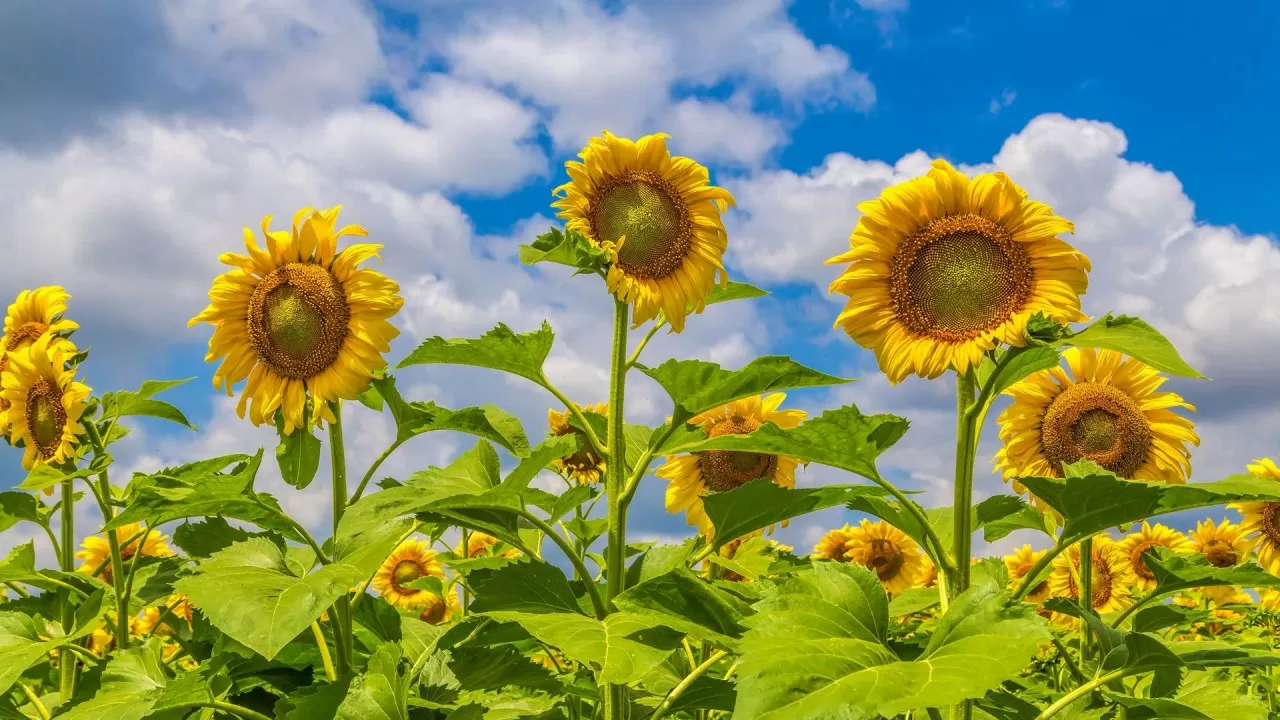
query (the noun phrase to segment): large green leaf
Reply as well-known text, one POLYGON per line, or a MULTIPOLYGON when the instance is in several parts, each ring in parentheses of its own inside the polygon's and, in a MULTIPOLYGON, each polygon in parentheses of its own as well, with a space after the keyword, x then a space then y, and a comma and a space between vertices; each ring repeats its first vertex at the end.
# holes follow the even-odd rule
POLYGON ((716 285, 703 299, 704 305, 711 305, 719 303, 747 299, 753 299, 768 296, 769 292, 749 284, 735 281, 729 281, 723 285, 716 285))
POLYGON ((879 497, 887 492, 878 486, 832 485, 813 488, 790 489, 781 487, 767 480, 760 479, 726 492, 709 494, 704 501, 705 509, 715 528, 713 544, 718 547, 756 530, 805 514, 828 508, 847 504, 860 497, 879 497))
POLYGON ((677 416, 687 418, 738 399, 775 391, 795 388, 837 385, 849 382, 849 380, 829 375, 804 366, 785 356, 763 356, 755 359, 739 370, 734 371, 722 369, 718 364, 699 360, 669 360, 654 368, 636 365, 639 370, 659 383, 672 399, 678 411, 677 416))
POLYGON ((1112 527, 1182 510, 1245 501, 1280 502, 1280 485, 1270 480, 1249 475, 1236 475, 1215 482, 1171 485, 1121 479, 1086 460, 1066 468, 1082 473, 1076 476, 1060 478, 1028 477, 1020 479, 1032 492, 1064 517, 1063 536, 1071 541, 1092 535, 1112 527))
POLYGON ((1240 692, 1238 680, 1215 680, 1206 676, 1184 686, 1175 698, 1143 698, 1116 696, 1115 701, 1126 708, 1126 717, 1130 720, 1173 720, 1177 719, 1198 720, 1267 720, 1268 710, 1264 697, 1246 695, 1240 692))
POLYGON ((387 375, 372 381, 391 412, 397 427, 397 442, 401 443, 423 433, 434 431, 451 431, 467 433, 488 440, 505 448, 517 457, 523 458, 529 454, 529 443, 519 419, 495 405, 450 410, 439 406, 432 402, 406 402, 398 391, 394 376, 387 375))
POLYGON ((1021 672, 1038 648, 1049 636, 1029 605, 1008 603, 1006 595, 987 585, 974 588, 957 598, 939 623, 923 652, 913 661, 902 661, 884 643, 888 617, 888 601, 874 574, 862 567, 825 561, 781 581, 775 592, 759 603, 743 643, 735 718, 761 720, 803 717, 855 720, 895 716, 916 709, 949 705, 980 696, 1021 672))
POLYGON ((275 452, 277 463, 284 481, 295 488, 303 489, 311 484, 318 470, 321 452, 321 442, 307 422, 302 427, 294 428, 292 434, 286 434, 284 416, 283 412, 275 414, 278 442, 275 452))
POLYGON ((410 689, 410 682, 401 663, 402 651, 396 643, 385 643, 378 646, 370 658, 365 671, 352 682, 344 699, 337 709, 335 720, 409 720, 408 697, 410 689))
POLYGON ((508 474, 501 484, 507 488, 518 491, 524 490, 539 473, 549 468, 553 460, 572 454, 578 449, 578 437, 572 435, 552 436, 535 446, 508 474))
POLYGON ((993 372, 990 378, 984 380, 984 384, 989 384, 990 388, 988 396, 991 401, 1015 384, 1036 372, 1059 366, 1060 358, 1057 348, 1041 345, 1035 345, 1024 348, 1010 348, 1002 363, 992 368, 993 372))
POLYGON ((29 541, 13 548, 0 563, 0 583, 20 581, 31 577, 36 574, 34 541, 29 541))
POLYGON ((58 717, 70 720, 138 720, 149 717, 163 717, 159 713, 180 708, 191 708, 194 704, 211 702, 216 699, 209 690, 209 679, 203 671, 182 673, 172 680, 168 678, 161 655, 161 640, 157 637, 144 644, 113 654, 102 674, 98 690, 91 698, 77 704, 67 713, 58 717))
POLYGON ((541 385, 544 381, 542 367, 554 341, 554 335, 549 324, 544 321, 539 330, 517 334, 504 324, 500 324, 478 339, 445 339, 438 336, 427 339, 396 366, 400 368, 423 364, 450 364, 476 366, 503 371, 523 377, 541 385))
POLYGON ((1114 350, 1136 358, 1158 370, 1174 375, 1195 378, 1206 377, 1182 360, 1173 344, 1153 327, 1138 318, 1124 315, 1114 316, 1108 313, 1083 330, 1060 340, 1058 345, 1072 345, 1077 347, 1100 348, 1114 350))
POLYGON ((105 596, 104 591, 99 591, 91 595, 76 609, 71 633, 64 633, 60 624, 56 624, 18 612, 0 610, 0 694, 6 694, 21 674, 38 661, 43 659, 49 651, 88 635, 100 625, 105 596))
POLYGON ((173 543, 189 557, 198 558, 206 557, 226 548, 236 542, 247 540, 253 535, 244 529, 230 525, 224 518, 216 517, 193 523, 188 521, 174 529, 172 536, 173 543))
POLYGON ((213 625, 235 640, 270 659, 307 628, 337 599, 365 580, 391 551, 404 530, 393 526, 379 536, 371 532, 362 536, 367 542, 309 574, 299 577, 291 571, 279 546, 263 538, 253 538, 235 544, 203 561, 195 573, 176 581, 175 590, 187 595, 195 607, 201 610, 213 625))
POLYGON ((33 496, 25 492, 9 491, 0 493, 0 532, 8 529, 21 521, 40 522, 40 502, 33 496))
POLYGON ((563 232, 553 226, 549 231, 538 236, 531 244, 519 246, 519 256, 522 263, 528 265, 549 262, 577 268, 577 274, 598 272, 609 264, 609 253, 576 231, 570 230, 563 232))
POLYGON ((985 542, 993 542, 1003 538, 1015 531, 1023 529, 1032 529, 1044 533, 1050 532, 1045 525, 1045 516, 1020 497, 1009 495, 994 495, 983 500, 975 506, 974 529, 982 528, 985 542))
POLYGON ((197 429, 178 408, 169 403, 154 398, 154 396, 165 390, 184 384, 195 378, 187 378, 182 380, 166 381, 145 380, 137 391, 115 391, 102 394, 102 419, 107 421, 129 416, 144 416, 160 418, 185 426, 193 430, 197 429))
POLYGON ((681 567, 633 586, 615 598, 614 603, 619 609, 638 615, 650 616, 667 626, 696 637, 731 647, 746 629, 742 622, 743 618, 752 613, 750 607, 681 567))
POLYGON ((554 565, 532 559, 510 564, 498 569, 483 569, 472 571, 468 577, 470 586, 474 589, 476 597, 470 607, 473 612, 481 613, 494 610, 515 611, 530 613, 579 612, 579 604, 564 572, 554 565))
POLYGON ((1189 588, 1233 585, 1245 587, 1280 587, 1280 578, 1267 572, 1253 562, 1235 566, 1221 568, 1211 565, 1204 554, 1177 554, 1162 548, 1152 548, 1144 553, 1143 560, 1155 577, 1159 590, 1163 593, 1170 593, 1189 588))
POLYGON ((626 684, 640 679, 657 667, 679 644, 681 635, 662 627, 662 623, 648 616, 622 612, 614 613, 601 620, 570 612, 523 612, 502 610, 483 613, 500 622, 515 622, 540 641, 559 649, 572 659, 599 668, 598 678, 601 683, 626 684))
POLYGON ((193 517, 222 517, 246 521, 301 542, 302 538, 271 495, 253 491, 253 483, 264 453, 260 450, 254 455, 228 455, 166 469, 147 475, 136 476, 130 485, 131 495, 127 506, 106 528, 116 528, 133 522, 146 522, 152 525, 193 517))

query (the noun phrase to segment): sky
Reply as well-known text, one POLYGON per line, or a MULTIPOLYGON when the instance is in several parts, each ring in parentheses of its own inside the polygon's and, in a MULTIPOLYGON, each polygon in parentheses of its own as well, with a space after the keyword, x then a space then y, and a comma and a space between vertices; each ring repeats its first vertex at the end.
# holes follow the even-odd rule
MULTIPOLYGON (((822 262, 845 249, 861 203, 945 157, 968 172, 1002 171, 1077 226, 1071 241, 1094 261, 1085 312, 1137 314, 1162 330, 1211 381, 1170 381, 1198 409, 1193 481, 1241 473, 1247 461, 1280 452, 1280 383, 1272 372, 1280 347, 1280 253, 1272 211, 1280 142, 1273 130, 1280 79, 1280 10, 1272 2, 1242 2, 1212 13, 1184 2, 836 0, 527 0, 186 0, 67 1, 0 5, 0 299, 44 283, 67 287, 79 344, 92 348, 84 379, 98 392, 136 387, 145 378, 197 378, 170 395, 202 429, 199 433, 143 420, 116 449, 115 481, 167 465, 275 445, 274 431, 236 419, 233 399, 215 393, 204 357, 210 329, 185 325, 202 308, 221 253, 242 249, 242 231, 270 213, 285 223, 298 207, 343 205, 342 220, 367 226, 405 300, 390 358, 396 362, 427 336, 475 337, 501 321, 527 331, 547 318, 557 334, 547 373, 571 397, 584 404, 606 399, 610 303, 599 282, 517 262, 517 247, 555 223, 550 190, 566 179, 562 165, 603 128, 628 137, 666 131, 672 151, 699 159, 738 201, 727 217, 730 276, 771 290, 768 298, 713 307, 679 335, 658 335, 645 358, 696 357, 736 368, 758 355, 781 354, 857 382, 834 389, 792 392, 787 404, 815 413, 853 401, 865 412, 893 412, 911 420, 911 430, 881 461, 883 472, 931 506, 950 505, 955 390, 946 380, 887 384, 871 356, 831 326, 842 304, 825 289, 840 270, 822 262)), ((454 408, 494 402, 520 416, 531 439, 541 439, 554 398, 522 381, 482 370, 433 366, 400 372, 404 395, 454 408)), ((292 490, 267 463, 258 484, 321 536, 329 511, 327 468, 306 491, 292 490)), ((689 534, 682 518, 662 511, 663 480, 648 477, 631 512, 631 538, 667 542, 689 534)), ((357 406, 347 416, 350 472, 358 477, 394 435, 390 419, 357 406)), ((450 460, 474 441, 438 432, 418 439, 393 455, 379 475, 398 476, 450 460)), ((835 508, 796 520, 778 538, 807 553, 825 530, 859 517, 835 508)), ((657 425, 670 411, 657 386, 640 377, 628 387, 627 421, 657 425)), ((978 495, 1005 491, 988 464, 997 446, 992 420, 979 450, 978 495)), ((18 452, 0 446, 0 487, 22 481, 18 452)), ((837 471, 811 466, 798 479, 803 486, 858 480, 837 471)), ((983 549, 994 554, 1039 539, 1024 532, 983 549)), ((0 550, 36 535, 20 526, 0 534, 0 550)), ((100 527, 87 506, 81 528, 100 527)), ((1184 528, 1201 512, 1174 519, 1184 528)))

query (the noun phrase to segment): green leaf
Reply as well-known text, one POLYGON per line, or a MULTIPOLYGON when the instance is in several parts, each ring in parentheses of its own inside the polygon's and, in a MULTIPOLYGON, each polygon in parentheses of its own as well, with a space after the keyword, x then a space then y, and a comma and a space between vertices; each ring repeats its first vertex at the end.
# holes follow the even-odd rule
POLYGON ((303 577, 293 575, 279 546, 261 537, 237 543, 202 562, 195 573, 176 582, 175 590, 187 595, 194 606, 202 611, 213 625, 237 641, 270 660, 301 633, 335 601, 367 578, 394 547, 399 536, 389 533, 303 577))
POLYGON ((752 613, 750 608, 723 591, 719 590, 684 568, 678 568, 628 589, 613 599, 615 606, 624 611, 637 615, 649 616, 667 626, 693 636, 727 647, 733 647, 746 629, 742 622, 743 618, 752 613))
POLYGON ((744 299, 753 299, 768 296, 769 292, 749 284, 735 281, 729 281, 724 286, 717 284, 703 299, 704 305, 708 305, 744 299))
POLYGON ((509 687, 521 687, 546 690, 557 690, 563 687, 547 669, 534 663, 511 646, 479 647, 455 648, 450 649, 451 659, 447 665, 464 689, 471 691, 500 690, 509 687))
POLYGON ((573 453, 578 449, 578 440, 575 435, 551 436, 540 443, 529 452, 506 477, 501 484, 503 487, 522 492, 539 473, 548 468, 552 461, 573 453))
POLYGON ((735 685, 725 680, 704 675, 693 682, 671 706, 671 712, 683 711, 688 712, 702 709, 732 712, 736 701, 737 693, 735 685))
POLYGON ((166 402, 154 399, 155 395, 168 389, 187 383, 194 377, 181 380, 165 381, 144 381, 137 391, 117 391, 105 393, 102 397, 102 420, 111 421, 128 416, 144 416, 160 418, 197 430, 197 426, 191 423, 178 408, 166 402))
POLYGON ((1057 345, 1072 345, 1077 347, 1098 348, 1114 350, 1138 359, 1158 370, 1174 375, 1193 378, 1206 378, 1201 373, 1190 366, 1181 358, 1173 344, 1154 328, 1138 318, 1124 315, 1114 316, 1108 313, 1083 330, 1059 341, 1057 345))
POLYGON ((1144 552, 1143 560, 1154 576, 1161 593, 1170 593, 1185 589, 1200 587, 1234 585, 1246 587, 1280 587, 1280 578, 1267 572, 1253 562, 1222 568, 1211 565, 1204 554, 1177 554, 1166 549, 1153 547, 1144 552))
POLYGON ((516 622, 537 639, 560 650, 574 660, 600 668, 597 678, 601 683, 626 684, 640 679, 657 667, 679 644, 680 634, 663 629, 660 623, 648 617, 625 612, 613 613, 601 621, 577 613, 559 612, 524 612, 501 610, 482 613, 501 622, 516 622))
POLYGON ((1256 649, 1233 645, 1218 641, 1197 640, 1169 643, 1168 647, 1186 666, 1193 669, 1205 669, 1217 667, 1267 667, 1280 665, 1280 654, 1268 648, 1256 649))
POLYGON ((626 586, 632 587, 676 569, 687 566, 695 540, 689 540, 680 545, 659 545, 648 548, 635 559, 628 569, 626 586))
POLYGON ((468 579, 476 597, 469 609, 473 612, 480 613, 497 610, 531 613, 579 612, 579 604, 566 576, 559 568, 544 562, 529 559, 511 564, 495 570, 476 570, 471 572, 468 579))
POLYGON ((288 484, 298 489, 303 489, 310 485, 318 470, 321 452, 321 441, 311 430, 307 422, 303 427, 295 428, 292 434, 286 435, 284 429, 285 425, 283 413, 276 413, 276 425, 279 442, 275 451, 276 458, 283 480, 288 484))
POLYGON ((844 505, 859 497, 883 495, 886 491, 876 486, 833 485, 811 488, 790 489, 781 487, 767 480, 760 479, 726 492, 709 494, 704 501, 706 511, 715 528, 714 545, 719 547, 748 533, 804 514, 832 507, 844 505))
POLYGON ((780 582, 776 591, 759 604, 743 643, 735 718, 759 720, 806 717, 857 720, 896 716, 916 709, 945 706, 981 696, 1021 672, 1041 644, 1050 638, 1030 606, 1008 604, 1006 595, 987 586, 973 588, 956 599, 917 659, 903 662, 883 644, 888 621, 888 601, 874 574, 863 568, 842 563, 821 562, 780 582))
POLYGON ((1243 695, 1236 680, 1219 681, 1206 677, 1183 688, 1175 699, 1159 698, 1140 698, 1116 695, 1113 699, 1127 709, 1126 717, 1130 720, 1171 720, 1185 718, 1189 720, 1267 720, 1268 710, 1264 697, 1243 695))
POLYGON ((940 603, 939 592, 936 588, 909 588, 891 600, 888 611, 890 617, 899 617, 927 610, 936 606, 940 603))
POLYGON ((517 334, 504 324, 500 324, 478 339, 445 339, 438 336, 427 339, 396 366, 400 368, 423 364, 447 364, 466 365, 503 371, 523 377, 541 385, 545 383, 541 369, 554 341, 554 335, 549 324, 544 321, 539 330, 517 334))
POLYGON ((991 368, 995 371, 990 379, 984 381, 984 385, 990 385, 989 402, 993 401, 1002 393, 1018 382, 1037 372, 1056 367, 1060 364, 1059 351, 1054 347, 1040 345, 1009 349, 1003 364, 991 368))
POLYGON ((402 443, 418 435, 433 431, 451 431, 468 433, 490 441, 505 448, 518 458, 526 457, 530 450, 529 443, 519 419, 495 405, 465 408, 454 411, 439 406, 432 402, 406 402, 399 393, 394 376, 387 376, 373 379, 372 384, 384 399, 394 418, 397 428, 396 443, 402 443))
POLYGON ((73 720, 139 720, 150 717, 161 717, 162 711, 186 707, 197 702, 209 702, 216 700, 209 689, 209 679, 201 672, 182 673, 171 681, 165 671, 160 641, 157 637, 142 645, 114 653, 103 671, 99 688, 92 698, 78 704, 69 712, 58 717, 73 720))
POLYGON ((89 635, 100 625, 105 595, 104 591, 99 590, 90 596, 76 609, 71 633, 63 633, 61 625, 18 612, 0 610, 0 695, 7 693, 23 672, 46 656, 49 651, 89 635))
POLYGON ((725 435, 709 439, 688 437, 663 449, 663 455, 712 450, 732 450, 789 456, 838 468, 872 479, 879 477, 875 465, 876 458, 900 439, 907 429, 907 421, 894 415, 864 415, 852 404, 826 411, 820 416, 809 419, 794 429, 783 429, 772 423, 767 423, 754 432, 746 435, 725 435))
POLYGON ((22 520, 40 524, 39 502, 36 498, 26 492, 9 491, 0 493, 0 532, 9 529, 22 520))
POLYGON ((806 367, 785 356, 763 356, 755 359, 739 370, 733 371, 722 369, 718 364, 697 360, 669 360, 654 369, 636 364, 639 370, 660 384, 675 403, 679 417, 687 418, 736 400, 769 392, 794 388, 828 386, 851 382, 806 367))
POLYGON ((609 255, 607 251, 598 246, 576 231, 570 230, 563 232, 553 226, 549 231, 538 236, 531 245, 519 245, 519 256, 522 263, 528 265, 544 262, 551 262, 577 268, 577 274, 598 272, 609 264, 609 255))
POLYGON ((0 564, 0 582, 17 582, 36 574, 34 541, 29 541, 13 548, 0 564))
POLYGON ((1009 495, 994 495, 983 500, 975 506, 975 529, 982 528, 985 542, 992 542, 1006 537, 1013 532, 1022 529, 1030 529, 1046 532, 1044 516, 1020 497, 1009 495))
POLYGON ((21 490, 41 491, 54 486, 66 480, 88 478, 100 472, 111 464, 112 458, 109 453, 94 457, 89 467, 66 471, 45 463, 35 465, 23 481, 16 487, 21 490))
MULTIPOLYGON (((1248 501, 1280 502, 1280 485, 1271 480, 1247 475, 1236 475, 1215 482, 1174 485, 1125 480, 1094 466, 1094 470, 1077 477, 1054 478, 1026 477, 1020 479, 1032 492, 1064 517, 1063 536, 1072 541, 1095 534, 1109 528, 1165 514, 1193 508, 1248 501)), ((1086 460, 1071 467, 1084 468, 1086 460)))
POLYGON ((396 643, 384 643, 378 647, 372 655, 364 672, 355 678, 335 715, 335 720, 409 720, 408 697, 410 689, 410 679, 406 677, 401 661, 402 651, 396 643))
POLYGON ((191 557, 200 558, 207 557, 236 543, 249 539, 252 535, 248 531, 232 526, 222 517, 214 517, 196 523, 186 522, 174 529, 172 537, 173 543, 191 557))
POLYGON ((1173 604, 1158 604, 1142 608, 1133 615, 1132 629, 1137 632, 1156 632, 1174 626, 1204 621, 1210 616, 1209 611, 1195 608, 1188 608, 1173 604))

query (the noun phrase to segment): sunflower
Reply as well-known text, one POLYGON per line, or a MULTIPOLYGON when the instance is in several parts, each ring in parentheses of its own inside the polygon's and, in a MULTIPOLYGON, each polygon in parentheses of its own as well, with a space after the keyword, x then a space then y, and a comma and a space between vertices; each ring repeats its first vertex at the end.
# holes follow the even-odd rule
POLYGON ((1118 543, 1118 547, 1128 559, 1136 577, 1136 587, 1143 592, 1152 590, 1156 585, 1156 578, 1146 564, 1143 553, 1153 547, 1163 547, 1177 552, 1191 549, 1191 543, 1183 533, 1158 523, 1152 526, 1148 521, 1144 520, 1140 531, 1127 536, 1118 543))
MULTIPOLYGON (((596 454, 587 441, 584 432, 569 424, 570 411, 558 412, 552 409, 548 411, 548 425, 552 436, 576 435, 583 449, 553 461, 555 467, 580 484, 598 484, 606 470, 606 462, 596 454)), ((583 408, 574 404, 580 410, 606 416, 608 415, 608 403, 599 403, 583 408)))
MULTIPOLYGON (((764 530, 755 530, 726 543, 719 548, 718 556, 732 561, 746 542, 758 537, 762 538, 765 551, 771 554, 786 552, 792 552, 794 548, 780 543, 773 539, 763 539, 764 530)), ((731 582, 749 582, 753 579, 729 569, 720 567, 719 579, 731 582)), ((710 559, 703 561, 703 568, 711 568, 712 564, 710 559)), ((758 543, 755 547, 759 547, 758 543)))
MULTIPOLYGON (((669 482, 665 498, 665 508, 672 513, 684 511, 688 523, 697 527, 710 539, 714 529, 704 509, 703 497, 710 493, 728 491, 760 478, 765 478, 783 487, 794 488, 797 459, 787 456, 718 450, 711 450, 668 458, 655 474, 669 482)), ((702 428, 708 438, 752 433, 768 421, 784 428, 793 428, 803 422, 807 414, 801 410, 778 410, 786 394, 775 393, 767 396, 754 396, 734 401, 694 417, 689 422, 702 428)))
POLYGON ((830 285, 830 291, 850 297, 835 323, 857 343, 872 350, 889 381, 896 384, 912 373, 934 379, 950 368, 962 374, 981 362, 984 353, 1002 343, 1021 346, 1029 319, 1039 312, 1060 323, 1083 321, 1079 296, 1087 290, 1088 259, 1056 236, 1075 228, 1045 205, 1032 200, 1002 172, 969 178, 939 158, 927 174, 886 189, 878 198, 858 205, 863 215, 851 235, 849 251, 829 259, 827 264, 850 263, 845 272, 830 285))
POLYGON ((410 538, 402 542, 386 559, 375 573, 372 586, 390 604, 408 609, 417 609, 430 602, 434 594, 428 590, 409 588, 408 584, 422 577, 433 576, 444 580, 444 567, 426 541, 410 538))
MULTIPOLYGON (((7 369, 9 353, 31 346, 44 335, 52 336, 49 342, 49 348, 66 347, 68 358, 77 354, 74 345, 64 336, 78 328, 78 323, 63 318, 70 295, 60 286, 47 286, 20 292, 14 302, 8 306, 0 333, 0 385, 7 369)), ((7 435, 9 422, 7 414, 10 404, 0 392, 0 436, 7 435)))
MULTIPOLYGON (((94 630, 90 636, 90 652, 100 657, 105 657, 106 652, 110 650, 115 640, 116 617, 118 617, 113 611, 104 616, 105 623, 94 630)), ((139 638, 143 637, 147 631, 142 618, 132 615, 128 620, 128 632, 130 637, 139 638)))
POLYGON ((1195 530, 1189 533, 1192 550, 1205 555, 1209 563, 1215 567, 1222 568, 1232 567, 1243 563, 1248 557, 1252 544, 1245 536, 1245 531, 1242 526, 1231 523, 1225 518, 1217 525, 1211 520, 1207 519, 1198 523, 1195 530))
MULTIPOLYGON (((1137 579, 1126 556, 1113 539, 1104 534, 1093 537, 1091 585, 1092 595, 1090 606, 1100 615, 1120 611, 1133 604, 1133 589, 1137 579)), ((1070 546, 1068 551, 1055 558, 1049 582, 1051 596, 1079 600, 1077 578, 1080 568, 1081 545, 1070 546)), ((1079 619, 1054 612, 1053 617, 1057 623, 1071 627, 1078 627, 1079 619)))
MULTIPOLYGON (((1248 502, 1228 504, 1229 508, 1237 510, 1244 516, 1241 526, 1255 544, 1258 563, 1272 574, 1280 575, 1280 502, 1248 502)), ((1251 474, 1258 477, 1267 478, 1280 482, 1280 466, 1270 458, 1262 458, 1247 466, 1251 474)))
POLYGON ((999 416, 1001 447, 995 458, 995 466, 1019 493, 1027 490, 1017 479, 1025 476, 1062 477, 1062 466, 1086 458, 1123 478, 1174 484, 1185 484, 1190 474, 1190 453, 1185 444, 1200 444, 1192 422, 1174 413, 1172 408, 1195 409, 1174 392, 1155 392, 1167 380, 1146 364, 1111 350, 1069 348, 1062 353, 1072 375, 1058 367, 1036 373, 1005 391, 1014 401, 999 416))
POLYGON ((450 588, 444 592, 443 596, 432 592, 427 592, 425 597, 419 605, 415 605, 415 609, 420 607, 419 620, 434 625, 448 623, 461 609, 461 604, 456 592, 450 588))
POLYGON ((282 411, 286 435, 304 424, 304 407, 309 396, 315 405, 315 423, 334 419, 328 403, 354 398, 367 387, 373 371, 386 365, 382 355, 399 332, 388 320, 404 305, 396 283, 375 270, 360 268, 359 264, 378 255, 381 245, 354 244, 338 252, 337 239, 345 235, 365 236, 365 229, 353 225, 334 230, 340 206, 320 212, 305 207, 295 215, 291 232, 269 230, 271 215, 262 220, 266 249, 260 248, 251 230, 244 228, 247 256, 225 252, 219 260, 235 268, 215 279, 209 294, 211 304, 187 324, 207 322, 215 326, 205 361, 223 360, 214 376, 214 386, 232 395, 232 385, 248 378, 236 410, 242 419, 248 403, 250 421, 257 426, 270 421, 277 408, 282 411))
POLYGON ((937 587, 938 574, 937 567, 927 555, 923 559, 923 569, 917 578, 913 586, 919 588, 933 588, 937 587))
POLYGON ((7 412, 10 440, 25 445, 23 468, 29 471, 38 463, 57 464, 78 457, 78 438, 86 432, 80 423, 91 388, 74 380, 74 369, 65 366, 76 349, 68 342, 55 340, 56 336, 45 334, 29 346, 7 353, 7 371, 0 376, 0 396, 10 405, 7 412))
POLYGON ((853 537, 851 525, 846 524, 842 527, 828 531, 815 546, 813 552, 813 557, 841 561, 848 560, 848 544, 853 537))
MULTIPOLYGON (((473 558, 493 554, 493 548, 500 542, 496 537, 477 531, 472 531, 468 537, 467 542, 467 548, 464 555, 461 539, 454 550, 455 555, 459 557, 473 558)), ((521 555, 520 550, 509 548, 496 555, 506 558, 515 558, 521 555)))
MULTIPOLYGON (((1011 555, 1004 557, 1004 561, 1010 575, 1011 582, 1010 587, 1015 589, 1033 568, 1037 562, 1041 560, 1047 551, 1043 550, 1036 551, 1028 544, 1024 544, 1011 555)), ((1039 605, 1051 596, 1050 583, 1047 579, 1034 586, 1024 597, 1024 601, 1039 605)))
POLYGON ((144 634, 148 633, 164 618, 162 625, 154 631, 156 635, 171 635, 174 631, 173 623, 177 618, 186 622, 189 628, 192 618, 192 606, 184 594, 176 593, 168 597, 162 605, 149 607, 143 610, 141 617, 141 628, 140 633, 144 634), (170 608, 169 614, 165 613, 165 608, 170 608))
POLYGON ((722 286, 728 279, 721 259, 727 248, 727 235, 720 215, 735 201, 729 191, 710 185, 708 169, 690 158, 671 156, 666 146, 668 135, 661 133, 641 137, 638 141, 616 137, 607 131, 591 140, 579 155, 583 162, 568 161, 565 168, 571 180, 552 191, 561 198, 552 204, 568 230, 576 231, 595 244, 610 251, 611 261, 606 280, 608 288, 618 299, 634 305, 633 322, 637 326, 663 312, 674 332, 682 332, 686 313, 703 311, 705 297, 715 286, 717 272, 722 286))
POLYGON ((1259 599, 1259 607, 1270 612, 1280 612, 1280 590, 1272 589, 1258 589, 1259 599))
POLYGON ((924 555, 913 540, 899 529, 882 520, 873 523, 864 518, 859 526, 851 529, 847 549, 847 560, 861 565, 875 572, 888 594, 895 595, 911 587, 924 571, 924 555))
MULTIPOLYGON (((109 531, 114 535, 119 546, 122 560, 126 562, 137 555, 155 557, 170 557, 175 554, 168 544, 168 536, 152 528, 148 531, 141 523, 130 523, 109 531)), ((77 572, 93 575, 97 570, 97 577, 111 585, 113 581, 109 540, 104 536, 90 536, 85 538, 75 557, 85 562, 77 568, 77 572)))

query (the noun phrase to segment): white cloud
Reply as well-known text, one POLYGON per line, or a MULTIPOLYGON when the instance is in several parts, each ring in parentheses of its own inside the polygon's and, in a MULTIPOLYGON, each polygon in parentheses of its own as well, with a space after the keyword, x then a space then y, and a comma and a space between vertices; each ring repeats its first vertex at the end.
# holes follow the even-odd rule
POLYGON ((989 105, 989 112, 992 114, 998 114, 1001 110, 1010 106, 1016 100, 1017 94, 1013 89, 1005 89, 999 96, 992 99, 989 105))

